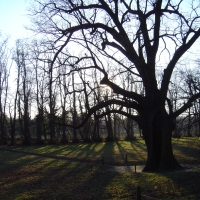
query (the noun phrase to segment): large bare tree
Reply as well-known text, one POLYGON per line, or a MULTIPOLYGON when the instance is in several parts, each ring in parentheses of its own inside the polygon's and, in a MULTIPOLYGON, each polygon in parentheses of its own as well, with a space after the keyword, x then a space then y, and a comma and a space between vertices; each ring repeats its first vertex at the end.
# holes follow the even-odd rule
POLYGON ((93 70, 99 70, 98 81, 102 84, 106 85, 111 88, 116 95, 116 98, 108 99, 98 103, 97 105, 86 105, 87 115, 85 119, 77 128, 83 125, 86 120, 96 111, 101 110, 96 118, 105 116, 111 113, 118 113, 137 121, 143 134, 146 143, 148 154, 146 165, 143 171, 171 170, 181 169, 173 154, 171 140, 172 132, 175 128, 174 121, 177 117, 191 106, 193 101, 200 97, 200 92, 189 97, 187 101, 178 110, 174 111, 173 107, 173 103, 168 97, 170 80, 174 70, 181 59, 198 39, 200 35, 200 31, 199 27, 200 17, 199 2, 195 1, 169 0, 130 0, 126 1, 122 0, 85 0, 35 0, 35 8, 32 13, 36 31, 44 34, 48 42, 53 42, 57 51, 51 64, 54 65, 56 60, 63 53, 68 60, 73 72, 83 70, 89 73, 93 70), (137 92, 136 88, 142 83, 143 85, 142 92, 137 92), (128 80, 133 80, 128 84, 134 84, 133 90, 127 86, 128 80), (132 109, 138 115, 130 114, 126 109, 132 109), (113 109, 105 109, 112 104, 118 105, 113 109))

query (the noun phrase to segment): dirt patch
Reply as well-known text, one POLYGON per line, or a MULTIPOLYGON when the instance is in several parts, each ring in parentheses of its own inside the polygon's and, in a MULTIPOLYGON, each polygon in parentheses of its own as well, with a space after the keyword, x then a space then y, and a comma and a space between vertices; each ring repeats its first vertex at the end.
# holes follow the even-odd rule
POLYGON ((115 172, 123 173, 128 172, 142 172, 142 171, 144 167, 144 165, 137 165, 135 166, 110 166, 112 167, 108 170, 115 172))
MULTIPOLYGON (((144 165, 135 165, 137 166, 133 165, 135 166, 111 166, 109 169, 109 171, 121 173, 132 172, 141 173, 144 167, 144 165)), ((172 173, 177 172, 191 172, 195 171, 200 170, 200 165, 191 165, 181 164, 184 168, 183 170, 177 171, 172 172, 172 173)))

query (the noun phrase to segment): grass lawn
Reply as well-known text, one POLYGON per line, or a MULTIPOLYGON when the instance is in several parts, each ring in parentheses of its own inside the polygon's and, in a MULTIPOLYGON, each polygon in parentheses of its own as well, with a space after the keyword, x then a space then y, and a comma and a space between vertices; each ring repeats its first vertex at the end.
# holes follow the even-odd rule
MULTIPOLYGON (((112 165, 122 165, 126 164, 131 165, 135 163, 141 164, 146 162, 146 148, 143 140, 100 143, 79 144, 59 145, 54 145, 32 146, 28 147, 18 146, 6 149, 0 148, 0 199, 4 200, 25 199, 71 200, 108 199, 135 199, 136 187, 140 186, 141 190, 144 195, 160 199, 190 199, 195 200, 200 199, 200 170, 192 172, 160 173, 130 173, 132 172, 123 173, 111 172, 107 169, 112 165), (100 164, 102 155, 105 161, 105 165, 100 164), (126 154, 128 159, 127 164, 125 161, 126 154), (91 162, 93 167, 91 171, 91 162)), ((174 153, 179 162, 185 164, 199 164, 200 143, 200 139, 196 138, 173 139, 173 143, 174 153)))

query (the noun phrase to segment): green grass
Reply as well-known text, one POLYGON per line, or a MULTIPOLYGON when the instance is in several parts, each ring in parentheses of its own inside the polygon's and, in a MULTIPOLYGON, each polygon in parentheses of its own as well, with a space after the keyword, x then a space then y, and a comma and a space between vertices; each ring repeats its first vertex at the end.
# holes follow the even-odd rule
POLYGON ((127 142, 125 141, 116 142, 88 143, 89 144, 82 143, 78 144, 60 145, 56 145, 34 146, 28 146, 26 147, 20 146, 12 148, 14 150, 28 152, 26 153, 38 154, 48 156, 58 156, 64 158, 75 158, 79 160, 100 160, 103 155, 104 159, 110 162, 114 162, 116 163, 118 162, 123 163, 125 159, 126 154, 129 161, 129 162, 133 162, 144 163, 146 159, 146 148, 143 140, 136 140, 138 141, 127 142))
MULTIPOLYGON (((11 149, 16 151, 0 150, 0 199, 20 199, 55 199, 60 200, 65 199, 74 200, 102 199, 135 199, 135 193, 137 185, 141 187, 142 194, 156 198, 169 199, 191 199, 195 200, 200 199, 200 170, 193 172, 161 173, 125 173, 109 172, 109 164, 124 164, 124 156, 128 154, 128 164, 136 163, 144 163, 146 159, 146 148, 143 139, 131 142, 126 141, 118 142, 79 144, 34 146, 26 147, 18 146, 11 149), (105 160, 106 165, 101 165, 100 159, 103 155, 105 160), (99 161, 94 164, 91 172, 91 165, 92 160, 99 161), (82 162, 82 160, 88 160, 88 162, 82 162)), ((199 164, 200 142, 197 138, 184 139, 174 139, 173 142, 174 153, 180 163, 189 164, 199 164)))

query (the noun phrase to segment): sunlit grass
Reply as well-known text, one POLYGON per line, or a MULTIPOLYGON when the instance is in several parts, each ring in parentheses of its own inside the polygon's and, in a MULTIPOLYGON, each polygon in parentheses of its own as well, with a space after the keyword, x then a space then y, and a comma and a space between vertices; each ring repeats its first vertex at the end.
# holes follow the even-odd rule
POLYGON ((60 145, 56 145, 34 146, 26 147, 18 146, 13 148, 14 150, 34 153, 47 155, 52 156, 63 156, 69 158, 85 159, 92 160, 96 160, 101 159, 102 155, 105 159, 110 160, 116 162, 120 162, 124 161, 126 156, 130 162, 145 162, 146 157, 147 153, 146 152, 146 148, 143 140, 139 140, 132 142, 134 141, 128 142, 130 141, 108 142, 83 144, 85 143, 78 144, 60 145))
POLYGON ((192 138, 187 138, 173 139, 173 147, 174 153, 177 159, 180 163, 191 164, 200 164, 200 139, 196 137, 190 137, 192 138))
MULTIPOLYGON (((124 159, 124 155, 128 155, 128 165, 136 161, 144 163, 146 159, 146 148, 143 140, 127 141, 101 143, 58 145, 33 146, 27 147, 18 146, 11 149, 19 152, 14 152, 1 149, 0 152, 0 199, 21 199, 57 199, 61 200, 67 199, 71 200, 76 199, 135 199, 135 194, 137 185, 141 187, 142 194, 156 198, 173 200, 180 199, 191 199, 195 200, 200 199, 200 170, 192 172, 162 173, 133 173, 129 172, 125 173, 109 172, 107 163, 110 159, 115 164, 121 164, 125 163, 124 159), (93 158, 87 162, 79 162, 71 160, 55 158, 55 156, 83 159, 93 158), (94 163, 91 171, 91 162, 96 159, 100 160, 101 156, 105 156, 105 166, 100 163, 94 163), (40 155, 48 155, 45 157, 40 155)), ((173 139, 174 154, 181 163, 190 164, 198 164, 199 160, 200 144, 197 138, 195 140, 183 138, 183 139, 173 139)))
MULTIPOLYGON (((135 141, 127 141, 94 143, 85 144, 83 143, 78 144, 60 145, 51 145, 39 146, 21 147, 23 146, 14 147, 15 150, 28 152, 47 155, 52 156, 61 156, 69 158, 83 159, 94 160, 100 160, 102 156, 106 159, 112 161, 117 162, 124 162, 126 154, 129 162, 145 163, 147 155, 146 148, 143 140, 137 140, 135 141)), ((179 162, 184 163, 191 163, 198 162, 198 156, 200 149, 200 139, 196 138, 183 138, 179 139, 173 139, 173 147, 174 153, 179 162)))

